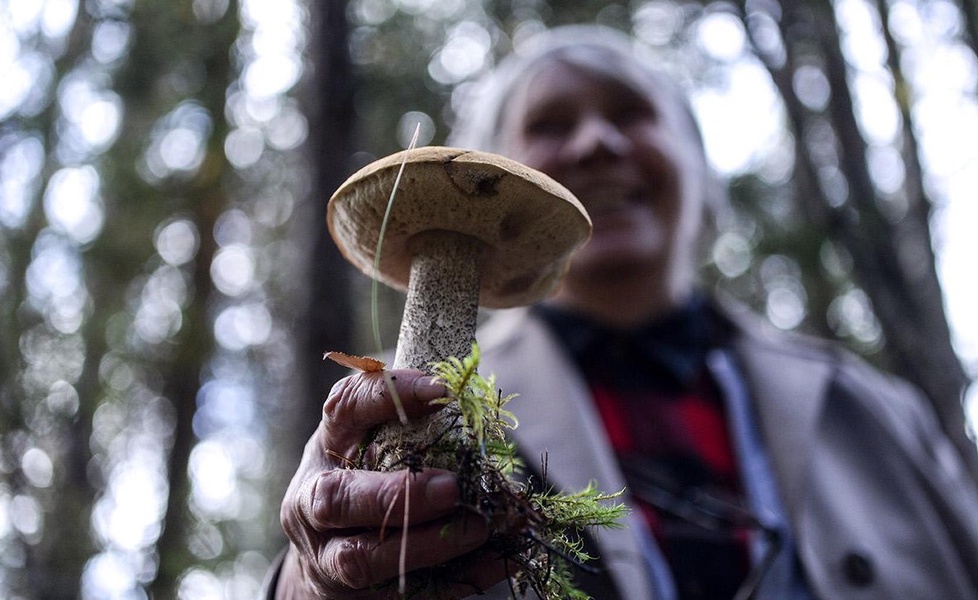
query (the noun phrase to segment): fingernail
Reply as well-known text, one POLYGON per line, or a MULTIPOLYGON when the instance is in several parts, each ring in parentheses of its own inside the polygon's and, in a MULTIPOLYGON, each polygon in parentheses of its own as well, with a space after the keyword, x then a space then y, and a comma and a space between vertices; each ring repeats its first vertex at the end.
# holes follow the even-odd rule
POLYGON ((445 386, 437 378, 429 376, 422 376, 415 380, 413 387, 414 394, 418 400, 433 400, 445 396, 446 392, 445 386))
POLYGON ((425 487, 425 499, 431 509, 438 510, 447 510, 455 507, 458 494, 458 488, 455 476, 447 474, 440 474, 429 479, 425 487))

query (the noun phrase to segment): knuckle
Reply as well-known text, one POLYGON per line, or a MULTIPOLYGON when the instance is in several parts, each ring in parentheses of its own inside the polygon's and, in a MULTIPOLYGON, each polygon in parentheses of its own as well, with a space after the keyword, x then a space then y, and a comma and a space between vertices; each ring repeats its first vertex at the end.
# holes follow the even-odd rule
POLYGON ((279 519, 283 530, 289 540, 298 547, 307 550, 316 547, 317 530, 308 514, 303 508, 302 502, 287 496, 281 504, 279 519))
POLYGON ((377 505, 386 512, 390 512, 394 515, 400 515, 400 510, 393 510, 395 504, 403 500, 403 496, 407 491, 405 485, 405 480, 400 477, 393 476, 387 478, 382 481, 377 491, 377 505))
POLYGON ((332 387, 323 406, 323 419, 328 422, 337 420, 337 416, 341 416, 350 411, 350 401, 351 389, 355 388, 352 383, 353 375, 339 380, 332 387))
POLYGON ((373 571, 369 560, 370 550, 358 536, 341 540, 331 548, 331 551, 325 554, 322 564, 327 574, 341 584, 353 589, 364 589, 378 582, 373 580, 373 571))
POLYGON ((285 532, 289 535, 301 522, 301 516, 299 512, 297 504, 288 493, 283 499, 280 509, 279 517, 280 523, 285 532))
POLYGON ((282 499, 279 512, 279 519, 281 524, 287 533, 292 530, 301 529, 305 521, 303 517, 302 494, 303 486, 297 474, 290 483, 282 499))
POLYGON ((391 474, 382 475, 346 470, 335 470, 321 474, 310 498, 311 509, 309 512, 313 527, 321 530, 368 526, 378 526, 385 515, 394 516, 400 515, 405 491, 405 483, 402 477, 391 474))
POLYGON ((352 504, 356 500, 353 496, 348 476, 350 472, 342 470, 334 470, 322 474, 310 491, 309 503, 311 508, 309 517, 315 527, 325 529, 333 527, 340 528, 351 525, 349 520, 352 504))
POLYGON ((356 428, 366 424, 359 423, 360 416, 356 407, 366 400, 383 394, 383 389, 376 384, 383 381, 375 377, 367 378, 362 373, 343 378, 336 382, 330 391, 323 405, 323 419, 325 423, 337 425, 347 428, 356 428))

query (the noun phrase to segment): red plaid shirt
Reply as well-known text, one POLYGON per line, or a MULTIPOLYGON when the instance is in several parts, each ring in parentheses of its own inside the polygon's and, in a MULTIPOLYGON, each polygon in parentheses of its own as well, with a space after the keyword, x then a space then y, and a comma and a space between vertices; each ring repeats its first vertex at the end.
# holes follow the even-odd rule
POLYGON ((730 505, 744 506, 739 472, 729 434, 723 400, 705 366, 706 353, 723 340, 723 321, 699 298, 674 315, 633 331, 613 331, 578 315, 559 312, 550 307, 538 309, 558 337, 563 340, 587 378, 611 444, 623 468, 629 489, 672 569, 679 594, 683 600, 732 598, 749 570, 746 529, 725 524, 714 516, 730 505))

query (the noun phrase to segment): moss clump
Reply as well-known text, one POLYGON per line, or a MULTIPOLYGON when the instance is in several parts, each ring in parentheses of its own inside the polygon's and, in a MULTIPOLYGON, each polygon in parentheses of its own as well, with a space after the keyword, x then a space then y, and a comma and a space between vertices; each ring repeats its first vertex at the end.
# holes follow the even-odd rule
MULTIPOLYGON (((486 550, 510 561, 514 593, 522 595, 531 590, 544 599, 587 598, 574 584, 574 569, 593 559, 583 549, 582 533, 588 527, 617 527, 627 508, 616 499, 622 493, 604 494, 593 485, 572 494, 549 489, 545 482, 534 482, 526 473, 515 446, 506 433, 519 425, 506 406, 516 395, 502 396, 493 377, 483 378, 477 371, 480 358, 478 346, 473 344, 472 353, 463 359, 451 358, 433 365, 432 371, 445 385, 449 392, 447 397, 438 401, 446 404, 440 422, 449 424, 444 431, 434 432, 429 443, 420 448, 399 450, 409 468, 416 469, 450 460, 458 473, 461 507, 483 517, 490 524, 491 534, 486 550)), ((446 581, 460 565, 452 564, 412 576, 407 595, 430 592, 446 581)))

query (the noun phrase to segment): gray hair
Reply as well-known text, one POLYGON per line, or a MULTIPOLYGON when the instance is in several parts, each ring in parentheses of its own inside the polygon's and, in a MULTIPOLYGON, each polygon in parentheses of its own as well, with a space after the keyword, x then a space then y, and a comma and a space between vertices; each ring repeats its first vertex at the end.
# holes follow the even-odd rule
POLYGON ((448 138, 449 145, 471 149, 497 152, 501 151, 499 135, 500 127, 507 103, 519 84, 531 76, 547 61, 558 60, 587 71, 609 77, 641 92, 651 89, 666 90, 668 97, 677 104, 688 119, 689 130, 703 148, 702 136, 686 96, 675 80, 653 66, 649 57, 643 56, 640 48, 631 37, 617 30, 597 25, 570 25, 544 31, 535 35, 517 50, 501 61, 496 69, 471 85, 462 98, 454 127, 448 138))
POLYGON ((654 65, 653 61, 632 38, 621 31, 598 25, 570 25, 542 31, 500 62, 496 69, 471 85, 462 98, 457 112, 455 124, 448 137, 447 145, 476 150, 504 153, 500 132, 507 104, 520 84, 532 76, 549 61, 556 60, 623 84, 642 94, 651 95, 651 90, 665 91, 665 97, 679 108, 688 132, 696 142, 699 149, 705 187, 706 234, 702 240, 701 254, 707 252, 712 239, 716 236, 719 223, 729 212, 727 189, 707 160, 704 139, 686 93, 676 79, 654 65))

